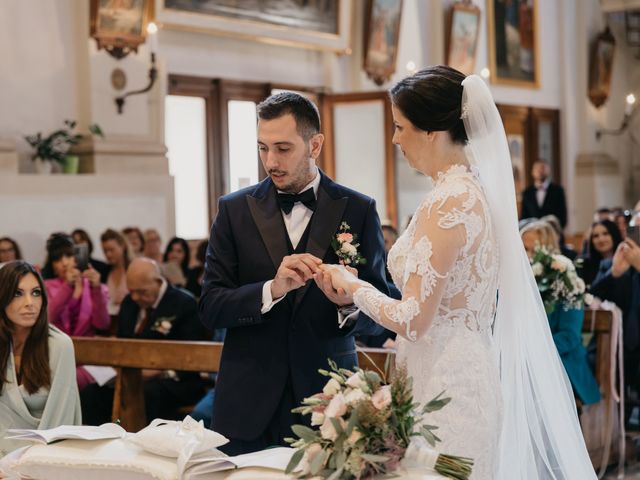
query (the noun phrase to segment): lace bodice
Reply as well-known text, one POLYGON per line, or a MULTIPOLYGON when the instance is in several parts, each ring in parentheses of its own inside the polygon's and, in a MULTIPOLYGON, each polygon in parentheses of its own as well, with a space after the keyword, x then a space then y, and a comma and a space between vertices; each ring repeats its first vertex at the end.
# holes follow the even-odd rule
POLYGON ((486 331, 490 328, 494 310, 497 285, 497 250, 485 197, 477 177, 463 165, 455 165, 437 176, 434 187, 414 215, 408 227, 389 252, 388 267, 395 283, 402 293, 402 301, 394 300, 371 288, 359 288, 353 297, 356 305, 374 318, 390 321, 404 326, 404 337, 414 342, 434 324, 443 325, 461 322, 471 331, 486 331))

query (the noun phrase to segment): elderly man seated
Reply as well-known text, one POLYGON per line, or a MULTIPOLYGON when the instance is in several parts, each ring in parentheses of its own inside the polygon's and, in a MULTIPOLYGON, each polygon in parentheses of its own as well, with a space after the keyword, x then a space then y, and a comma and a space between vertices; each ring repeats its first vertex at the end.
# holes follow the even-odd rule
MULTIPOLYGON (((202 340, 204 333, 198 318, 196 299, 188 292, 172 286, 162 277, 158 265, 152 260, 143 258, 133 260, 127 270, 126 279, 129 293, 123 300, 119 314, 117 336, 124 338, 175 340, 202 340)), ((194 404, 204 395, 204 383, 197 372, 181 372, 150 370, 143 370, 145 405, 148 423, 155 418, 173 419, 179 417, 176 411, 179 407, 194 404)), ((84 392, 81 398, 84 423, 96 425, 109 421, 113 399, 113 388, 92 385, 90 390, 84 392)))

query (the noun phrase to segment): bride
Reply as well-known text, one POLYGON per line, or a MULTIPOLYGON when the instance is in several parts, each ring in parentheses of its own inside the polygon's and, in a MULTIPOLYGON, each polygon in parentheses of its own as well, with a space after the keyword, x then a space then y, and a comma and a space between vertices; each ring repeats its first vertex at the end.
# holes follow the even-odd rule
POLYGON ((509 152, 502 123, 488 88, 478 76, 465 77, 460 72, 445 66, 431 66, 401 81, 390 90, 395 129, 393 143, 399 146, 412 167, 431 177, 435 184, 414 215, 408 227, 389 252, 388 267, 403 296, 400 301, 389 298, 342 266, 324 266, 321 282, 330 280, 334 289, 346 292, 360 309, 383 326, 398 333, 397 357, 413 378, 415 399, 423 404, 444 390, 452 400, 447 407, 430 415, 429 422, 439 426, 439 450, 450 454, 474 457, 473 479, 580 480, 595 479, 578 423, 573 395, 553 342, 540 296, 518 233, 515 193, 509 152))

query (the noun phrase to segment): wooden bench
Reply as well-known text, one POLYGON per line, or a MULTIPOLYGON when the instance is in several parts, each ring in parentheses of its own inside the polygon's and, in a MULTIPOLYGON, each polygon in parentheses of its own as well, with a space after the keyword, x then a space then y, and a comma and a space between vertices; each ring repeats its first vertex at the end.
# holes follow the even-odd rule
MULTIPOLYGON (((625 453, 620 451, 619 444, 620 432, 618 427, 619 421, 618 404, 612 394, 611 389, 612 380, 617 384, 616 379, 611 379, 612 347, 612 333, 613 313, 605 310, 598 310, 594 311, 585 310, 582 333, 591 333, 595 336, 596 348, 595 376, 601 391, 602 399, 598 404, 584 407, 581 419, 581 426, 589 454, 595 468, 602 467, 603 462, 612 463, 619 459, 625 453), (613 425, 613 429, 607 429, 607 425, 613 425)), ((623 394, 621 386, 618 386, 621 395, 623 394)))
MULTIPOLYGON (((137 431, 146 426, 146 420, 142 379, 142 369, 178 370, 204 372, 215 372, 219 371, 222 343, 212 342, 197 342, 154 340, 146 340, 94 337, 73 337, 77 364, 112 366, 117 370, 112 415, 113 420, 120 419, 121 424, 127 431, 137 431)), ((386 364, 393 365, 394 351, 383 349, 364 349, 358 353, 360 366, 364 368, 384 370, 386 364)))

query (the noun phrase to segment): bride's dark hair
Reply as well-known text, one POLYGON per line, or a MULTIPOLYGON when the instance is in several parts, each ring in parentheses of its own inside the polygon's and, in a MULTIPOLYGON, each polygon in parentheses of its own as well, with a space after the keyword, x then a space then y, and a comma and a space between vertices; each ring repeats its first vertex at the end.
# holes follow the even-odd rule
POLYGON ((461 116, 461 106, 463 90, 462 82, 465 78, 464 74, 452 68, 442 65, 428 67, 400 81, 390 89, 389 93, 391 101, 416 128, 427 132, 436 131, 448 131, 453 142, 462 145, 466 144, 468 139, 461 116))

